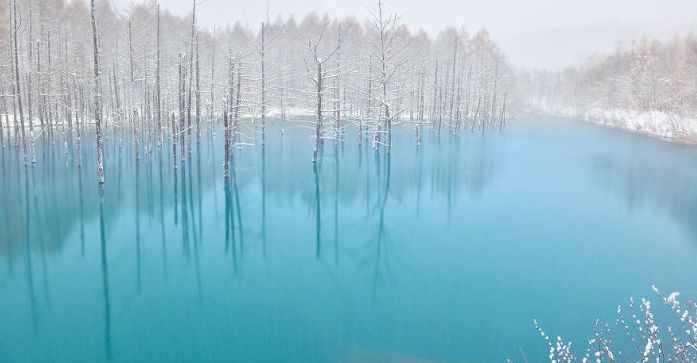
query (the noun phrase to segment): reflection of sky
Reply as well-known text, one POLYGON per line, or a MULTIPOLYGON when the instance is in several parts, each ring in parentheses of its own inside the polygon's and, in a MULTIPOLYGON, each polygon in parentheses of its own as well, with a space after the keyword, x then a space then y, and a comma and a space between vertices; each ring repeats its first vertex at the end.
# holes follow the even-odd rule
MULTIPOLYGON (((630 296, 649 295, 652 282, 668 290, 693 289, 695 234, 685 234, 695 182, 685 167, 695 163, 692 149, 584 124, 523 121, 500 133, 435 136, 426 131, 423 147, 417 151, 411 129, 398 129, 390 158, 365 144, 360 151, 352 134, 342 146, 326 141, 316 184, 311 161, 312 144, 305 131, 288 128, 283 139, 277 129, 270 128, 265 155, 252 146, 236 153, 236 170, 226 191, 222 176, 221 144, 202 142, 200 164, 196 153, 173 173, 168 147, 161 164, 158 153, 141 158, 137 172, 129 147, 125 143, 120 163, 116 149, 108 148, 104 208, 105 239, 100 239, 99 198, 92 168, 83 167, 82 181, 61 150, 50 165, 40 156, 33 178, 25 179, 23 166, 7 154, 1 181, 12 199, 0 206, 2 223, 11 227, 10 215, 18 226, 0 232, 12 237, 0 243, 0 296, 6 297, 0 308, 0 360, 61 361, 104 361, 107 342, 114 361, 190 360, 295 361, 414 359, 445 361, 499 361, 509 357, 518 360, 521 348, 532 362, 546 358, 546 348, 530 322, 537 317, 549 333, 573 340, 580 348, 591 333, 595 318, 613 321, 615 308, 630 296), (31 224, 25 229, 27 201, 31 224)), ((93 145, 84 145, 84 166, 93 163, 93 145)))

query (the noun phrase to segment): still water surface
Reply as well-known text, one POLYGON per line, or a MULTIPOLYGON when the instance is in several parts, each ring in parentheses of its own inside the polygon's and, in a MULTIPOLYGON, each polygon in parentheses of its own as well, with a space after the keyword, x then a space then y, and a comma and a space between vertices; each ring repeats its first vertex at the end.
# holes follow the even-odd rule
POLYGON ((502 133, 451 135, 426 134, 421 149, 415 147, 412 129, 397 130, 391 155, 375 154, 368 145, 357 146, 355 133, 349 132, 343 145, 326 142, 317 171, 311 164, 311 130, 286 125, 270 127, 266 148, 247 146, 235 152, 234 171, 227 182, 223 179, 221 133, 192 143, 190 155, 174 171, 170 145, 145 152, 137 163, 131 145, 112 132, 107 138, 105 195, 101 199, 96 180, 93 141, 83 139, 83 168, 78 170, 72 150, 67 153, 60 135, 54 145, 38 141, 38 163, 26 171, 17 150, 2 150, 0 181, 0 362, 153 362, 157 361, 312 362, 416 361, 481 362, 544 360, 548 349, 531 322, 536 317, 550 334, 574 340, 580 349, 591 334, 595 318, 614 321, 615 308, 632 296, 649 296, 651 283, 668 290, 694 291, 697 262, 697 149, 580 123, 530 120, 513 123, 502 133))

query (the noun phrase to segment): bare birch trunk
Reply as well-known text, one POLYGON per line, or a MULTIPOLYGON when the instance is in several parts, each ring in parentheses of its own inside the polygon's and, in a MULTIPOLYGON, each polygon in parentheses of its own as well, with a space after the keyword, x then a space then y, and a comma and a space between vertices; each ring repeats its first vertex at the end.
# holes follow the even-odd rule
POLYGON ((157 49, 156 70, 156 91, 155 110, 157 126, 158 138, 158 146, 161 146, 163 142, 162 123, 162 113, 161 106, 162 108, 161 91, 161 58, 160 35, 160 6, 158 1, 157 8, 157 38, 156 45, 157 49))
POLYGON ((102 117, 101 90, 99 76, 100 76, 99 59, 99 48, 97 26, 95 15, 95 0, 91 0, 91 19, 93 38, 94 72, 94 98, 96 135, 97 153, 97 172, 99 184, 104 184, 103 148, 102 141, 102 117))
POLYGON ((265 145, 265 138, 266 104, 266 80, 265 57, 265 29, 266 25, 262 22, 261 33, 261 50, 260 54, 261 62, 261 133, 262 147, 266 146, 265 145))
MULTIPOLYGON (((19 69, 18 40, 18 34, 19 26, 17 18, 18 16, 18 11, 17 0, 13 0, 13 14, 12 19, 13 27, 13 31, 14 67, 15 83, 14 87, 15 91, 14 95, 17 101, 17 106, 19 114, 21 131, 22 146, 24 161, 24 165, 28 166, 24 121, 24 116, 23 112, 21 90, 19 69)), ((17 130, 16 114, 15 112, 15 127, 17 130)))
POLYGON ((316 84, 317 92, 316 96, 317 98, 317 117, 315 133, 315 137, 313 151, 313 163, 316 163, 318 158, 319 146, 321 134, 322 122, 323 115, 322 114, 322 63, 317 61, 317 80, 316 84))

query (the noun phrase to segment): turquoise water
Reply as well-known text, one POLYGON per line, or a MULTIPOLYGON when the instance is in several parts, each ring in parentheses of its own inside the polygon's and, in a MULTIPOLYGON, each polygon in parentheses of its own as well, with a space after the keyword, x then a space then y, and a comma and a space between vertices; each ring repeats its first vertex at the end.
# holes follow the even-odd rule
POLYGON ((111 131, 106 140, 106 183, 102 199, 96 184, 93 139, 83 139, 83 168, 78 170, 72 151, 67 152, 60 134, 54 144, 39 141, 36 165, 25 170, 16 150, 0 152, 0 362, 148 362, 201 361, 268 362, 501 362, 508 358, 537 362, 546 358, 547 348, 531 322, 536 317, 550 334, 574 340, 579 356, 597 318, 614 322, 615 307, 633 296, 651 296, 650 284, 694 298, 697 262, 697 149, 581 123, 525 120, 513 123, 502 133, 452 135, 425 133, 422 148, 416 149, 412 129, 397 129, 391 154, 375 154, 366 143, 360 147, 350 129, 343 144, 326 141, 317 171, 311 164, 312 130, 281 124, 269 128, 266 148, 246 146, 235 152, 234 172, 228 182, 223 179, 221 134, 209 141, 207 131, 174 172, 170 145, 144 153, 136 163, 132 146, 111 131))

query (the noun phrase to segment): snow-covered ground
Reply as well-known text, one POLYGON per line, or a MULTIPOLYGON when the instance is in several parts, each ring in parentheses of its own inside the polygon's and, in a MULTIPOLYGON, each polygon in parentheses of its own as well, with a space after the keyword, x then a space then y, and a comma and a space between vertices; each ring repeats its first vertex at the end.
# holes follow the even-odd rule
POLYGON ((630 131, 658 137, 683 143, 697 144, 697 119, 658 111, 637 111, 625 109, 608 109, 595 107, 587 109, 582 109, 575 107, 568 107, 553 109, 543 107, 538 110, 548 114, 587 121, 611 127, 621 128, 630 131))

